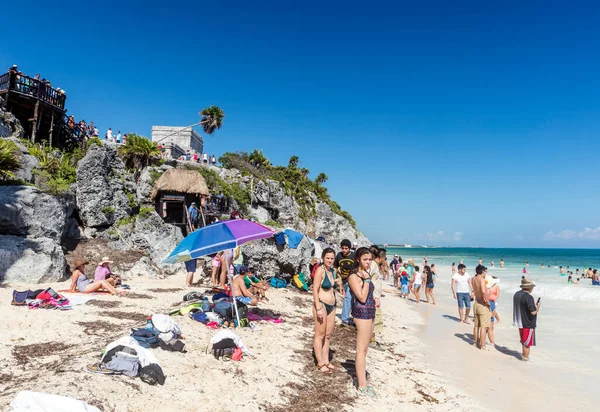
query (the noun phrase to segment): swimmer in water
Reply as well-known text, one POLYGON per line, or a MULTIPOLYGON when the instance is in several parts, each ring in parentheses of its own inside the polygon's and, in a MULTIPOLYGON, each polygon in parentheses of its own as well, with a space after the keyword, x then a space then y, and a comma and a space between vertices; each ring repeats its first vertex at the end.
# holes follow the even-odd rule
POLYGON ((522 271, 522 273, 525 273, 526 275, 527 271, 525 267, 524 267, 522 271))

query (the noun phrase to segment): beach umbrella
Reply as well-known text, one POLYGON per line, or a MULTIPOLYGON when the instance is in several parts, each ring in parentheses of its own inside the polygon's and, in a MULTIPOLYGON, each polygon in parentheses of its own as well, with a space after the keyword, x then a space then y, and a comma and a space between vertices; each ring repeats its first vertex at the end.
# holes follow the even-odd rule
MULTIPOLYGON (((181 241, 171 253, 164 261, 164 263, 174 263, 183 262, 210 254, 234 248, 245 243, 255 240, 273 237, 275 232, 268 228, 252 221, 241 219, 216 222, 193 232, 181 241)), ((239 326, 239 316, 235 297, 232 300, 232 307, 235 313, 238 324, 239 326)), ((235 294, 234 291, 233 280, 230 274, 229 279, 232 290, 232 298, 235 294)))
POLYGON ((220 221, 204 227, 191 233, 178 244, 164 262, 172 264, 198 258, 207 255, 234 248, 245 243, 255 240, 273 237, 275 232, 264 226, 249 220, 238 219, 232 220, 220 221))

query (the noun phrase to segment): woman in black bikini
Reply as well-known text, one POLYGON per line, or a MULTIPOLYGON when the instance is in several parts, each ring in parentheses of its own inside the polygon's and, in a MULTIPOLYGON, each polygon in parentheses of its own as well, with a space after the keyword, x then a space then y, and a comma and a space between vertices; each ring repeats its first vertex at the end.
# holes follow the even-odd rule
POLYGON ((366 357, 373 330, 376 308, 376 303, 373 295, 374 291, 374 284, 371 282, 370 269, 372 258, 371 252, 367 248, 361 247, 356 252, 355 268, 350 275, 348 279, 350 289, 354 296, 352 308, 352 315, 356 324, 357 334, 355 365, 358 390, 361 395, 377 397, 371 385, 367 387, 366 368, 366 357))
POLYGON ((334 250, 330 248, 326 248, 322 254, 322 265, 317 269, 314 277, 313 290, 313 298, 314 300, 313 311, 315 323, 315 331, 313 344, 314 352, 317 362, 317 368, 324 373, 330 373, 337 368, 329 363, 329 349, 331 336, 334 328, 335 320, 336 299, 334 290, 334 286, 337 284, 339 288, 338 290, 342 290, 340 278, 337 278, 333 267, 335 256, 334 250))

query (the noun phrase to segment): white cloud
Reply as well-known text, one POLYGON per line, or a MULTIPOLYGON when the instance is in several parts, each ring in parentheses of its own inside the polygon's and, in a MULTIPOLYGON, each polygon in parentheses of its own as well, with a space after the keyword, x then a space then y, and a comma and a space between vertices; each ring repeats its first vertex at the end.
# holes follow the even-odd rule
POLYGON ((582 231, 578 232, 578 237, 582 239, 588 239, 595 240, 600 239, 600 227, 596 227, 595 229, 587 228, 587 227, 582 231))
POLYGON ((463 236, 463 232, 455 232, 451 234, 447 234, 442 230, 435 232, 428 232, 424 234, 420 234, 416 236, 418 240, 425 241, 429 243, 439 243, 449 241, 460 241, 463 236))
POLYGON ((587 227, 580 231, 571 230, 569 229, 560 231, 556 233, 552 231, 547 232, 543 237, 543 239, 548 240, 554 240, 558 239, 565 240, 575 239, 576 238, 586 240, 600 240, 600 226, 593 229, 587 227))

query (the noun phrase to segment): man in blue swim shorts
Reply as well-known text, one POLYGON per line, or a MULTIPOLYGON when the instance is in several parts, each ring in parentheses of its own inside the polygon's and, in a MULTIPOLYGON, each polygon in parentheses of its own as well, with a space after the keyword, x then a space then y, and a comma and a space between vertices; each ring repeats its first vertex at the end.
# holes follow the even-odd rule
POLYGON ((466 266, 462 263, 458 265, 458 271, 452 277, 451 286, 455 300, 457 298, 459 317, 459 321, 470 325, 469 318, 472 291, 473 290, 470 275, 466 271, 466 266))
POLYGON ((232 282, 233 294, 236 300, 248 305, 256 306, 258 302, 258 298, 252 295, 250 291, 246 287, 244 281, 244 276, 240 274, 236 274, 233 278, 232 282))

